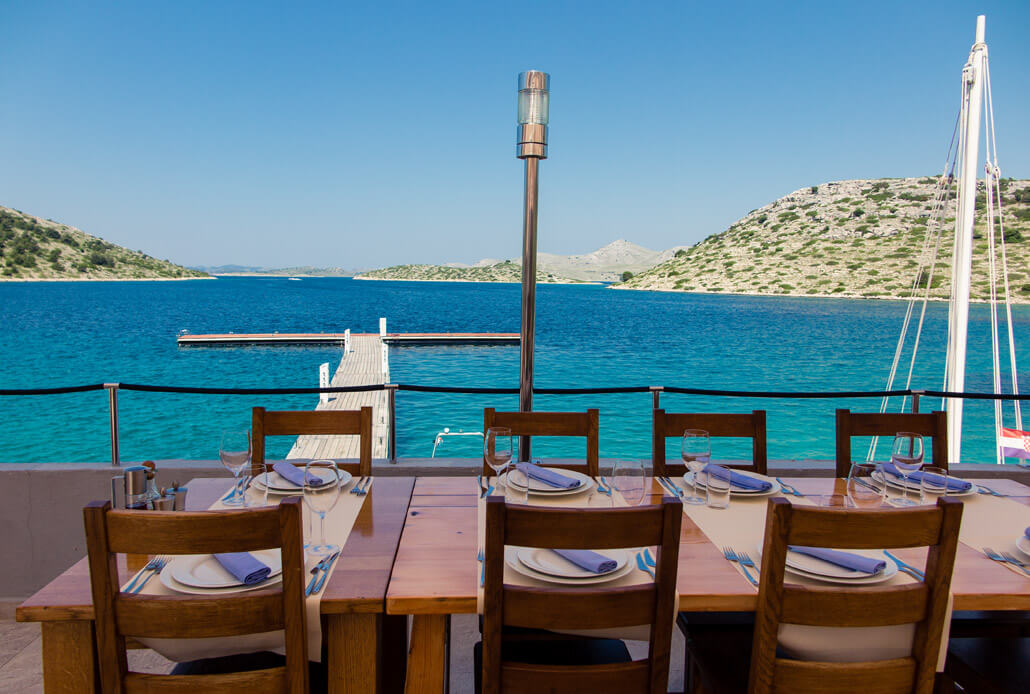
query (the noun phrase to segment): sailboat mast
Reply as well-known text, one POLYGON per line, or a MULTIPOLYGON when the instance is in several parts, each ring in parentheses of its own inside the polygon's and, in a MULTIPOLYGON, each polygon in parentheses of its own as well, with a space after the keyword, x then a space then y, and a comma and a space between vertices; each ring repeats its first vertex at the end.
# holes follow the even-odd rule
MULTIPOLYGON (((962 120, 963 132, 958 182, 956 226, 952 270, 952 299, 949 317, 949 341, 947 349, 947 391, 959 392, 964 390, 972 258, 972 248, 976 194, 977 172, 983 92, 983 77, 986 54, 985 33, 985 17, 981 15, 977 18, 976 39, 962 74, 963 86, 962 120)), ((948 462, 960 463, 963 399, 953 398, 946 403, 948 444, 948 462)))

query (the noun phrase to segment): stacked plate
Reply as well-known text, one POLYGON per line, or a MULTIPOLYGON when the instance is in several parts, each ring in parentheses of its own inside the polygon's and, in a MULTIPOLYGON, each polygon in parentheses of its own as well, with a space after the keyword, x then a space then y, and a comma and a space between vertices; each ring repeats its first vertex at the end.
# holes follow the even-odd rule
MULTIPOLYGON (((578 482, 577 486, 570 488, 558 488, 532 477, 528 478, 528 493, 544 496, 560 496, 581 493, 591 488, 594 484, 594 480, 587 475, 575 471, 560 469, 556 469, 557 472, 578 482)), ((509 482, 509 475, 505 473, 503 483, 519 490, 525 490, 526 486, 513 479, 509 482)))
MULTIPOLYGON (((754 497, 770 496, 778 493, 781 489, 781 485, 774 478, 749 471, 733 469, 733 473, 770 483, 771 486, 766 490, 762 490, 746 489, 731 485, 730 492, 731 496, 754 497)), ((692 484, 696 474, 692 472, 687 472, 683 479, 685 484, 689 485, 692 484)), ((697 485, 699 489, 706 489, 706 474, 702 473, 698 481, 697 485)))
POLYGON ((1020 537, 1016 543, 1016 548, 1030 561, 1030 539, 1024 534, 1020 536, 1020 537))
MULTIPOLYGON (((254 489, 261 493, 267 492, 271 495, 295 495, 303 492, 303 488, 287 480, 274 471, 268 471, 254 478, 253 483, 254 489)), ((333 472, 328 469, 314 469, 309 472, 322 479, 322 486, 332 483, 333 479, 333 472)), ((346 470, 339 470, 339 483, 342 488, 351 481, 352 477, 346 470)))
MULTIPOLYGON (((921 492, 921 486, 920 482, 912 479, 907 479, 877 470, 872 473, 872 477, 878 481, 885 482, 887 486, 897 491, 905 491, 914 492, 917 494, 921 492)), ((968 490, 962 491, 949 491, 947 496, 966 496, 973 495, 978 493, 978 488, 975 484, 971 484, 968 490)))
POLYGON ((618 579, 632 571, 631 553, 627 550, 615 549, 604 550, 601 554, 616 561, 615 569, 600 574, 585 570, 549 549, 537 548, 527 548, 510 546, 505 548, 505 560, 507 565, 517 572, 528 577, 547 582, 566 585, 590 585, 608 582, 618 579))
MULTIPOLYGON (((885 565, 881 571, 871 574, 842 567, 830 562, 814 557, 788 550, 785 564, 787 573, 819 581, 839 584, 856 585, 876 584, 889 580, 898 573, 898 565, 880 550, 845 550, 850 553, 884 561, 885 565)), ((757 551, 760 558, 763 547, 759 544, 757 551)))
POLYGON ((280 549, 252 551, 254 557, 268 566, 271 570, 269 578, 257 584, 245 585, 226 570, 211 554, 178 556, 169 561, 161 572, 159 577, 162 584, 175 592, 196 595, 218 595, 257 590, 281 583, 282 566, 280 549))

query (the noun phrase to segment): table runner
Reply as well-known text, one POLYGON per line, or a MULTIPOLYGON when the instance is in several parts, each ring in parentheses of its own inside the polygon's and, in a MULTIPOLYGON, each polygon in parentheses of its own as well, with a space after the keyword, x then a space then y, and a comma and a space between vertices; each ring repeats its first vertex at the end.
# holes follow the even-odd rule
MULTIPOLYGON (((1030 561, 1021 555, 1015 544, 1030 525, 1030 507, 1009 499, 990 495, 976 494, 954 498, 963 501, 964 507, 959 536, 960 541, 981 555, 985 547, 1001 552, 1008 552, 1021 559, 1030 561)), ((1030 580, 1019 568, 1007 563, 1002 563, 1006 568, 1030 580)))
MULTIPOLYGON (((876 627, 816 627, 788 624, 782 624, 778 635, 779 645, 789 656, 810 660, 842 661, 849 660, 877 660, 910 655, 915 625, 876 627)), ((748 553, 757 565, 761 566, 761 548, 764 538, 767 508, 770 495, 758 496, 733 495, 728 509, 715 509, 702 505, 683 505, 684 512, 721 553, 725 546, 748 553)), ((839 585, 788 573, 784 581, 797 585, 826 587, 839 585)), ((882 587, 915 583, 914 579, 899 570, 890 580, 874 585, 882 587)), ((942 671, 947 650, 948 636, 945 632, 942 641, 937 670, 942 671)), ((810 498, 790 496, 786 498, 793 504, 801 506, 816 506, 810 498)), ((950 622, 952 599, 949 595, 946 624, 950 622)), ((732 567, 743 577, 744 573, 738 562, 731 562, 732 567)), ((749 569, 757 580, 760 572, 749 569)), ((685 489, 682 478, 678 484, 685 489)))
MULTIPOLYGON (((586 492, 559 496, 531 495, 529 505, 541 507, 588 508, 624 507, 629 505, 618 491, 611 487, 612 497, 600 492, 595 481, 595 486, 586 492)), ((650 625, 643 625, 636 627, 599 630, 556 630, 556 632, 600 638, 611 638, 631 640, 648 641, 650 637, 650 625)), ((604 587, 623 587, 653 582, 650 574, 636 567, 636 549, 629 554, 633 567, 626 575, 600 585, 604 587)), ((514 570, 505 563, 503 582, 513 585, 549 587, 554 588, 556 584, 531 578, 514 570)), ((477 528, 478 537, 477 548, 485 547, 485 498, 480 498, 478 505, 477 528)), ((477 614, 483 614, 484 587, 480 584, 477 591, 477 614)), ((498 489, 494 479, 495 488, 492 496, 503 496, 503 489, 498 489)), ((476 561, 477 583, 482 564, 476 561)), ((650 488, 650 478, 645 479, 645 490, 650 488)), ((678 594, 674 606, 674 613, 678 613, 678 594)))
MULTIPOLYGON (((170 660, 180 662, 262 651, 272 651, 284 655, 283 631, 270 632, 233 637, 219 637, 195 639, 139 639, 143 644, 170 660)), ((344 546, 367 496, 348 493, 359 478, 355 477, 342 491, 336 505, 327 515, 325 521, 327 541, 340 547, 344 546)), ((320 603, 325 591, 324 586, 320 592, 305 599, 308 637, 308 655, 310 661, 321 662, 321 635, 320 603)), ((318 532, 318 517, 314 517, 306 504, 302 504, 302 524, 305 540, 314 539, 318 532)), ((183 595, 164 586, 158 576, 153 576, 140 593, 150 595, 183 595)), ((264 505, 264 495, 251 488, 248 492, 248 501, 251 507, 264 505)), ((305 585, 311 577, 310 571, 320 558, 305 555, 305 585)), ((208 510, 240 509, 240 506, 227 506, 221 499, 210 506, 208 510)), ((276 505, 287 496, 268 495, 268 505, 276 505)), ((327 586, 339 560, 333 564, 325 581, 327 586)), ((371 489, 374 479, 369 481, 366 489, 371 489)))

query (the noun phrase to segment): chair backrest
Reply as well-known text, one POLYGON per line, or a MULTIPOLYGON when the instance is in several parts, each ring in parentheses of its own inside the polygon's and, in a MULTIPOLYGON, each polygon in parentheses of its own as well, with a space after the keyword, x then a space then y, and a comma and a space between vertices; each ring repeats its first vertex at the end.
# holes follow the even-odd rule
POLYGON ((258 475, 265 471, 265 437, 279 435, 360 435, 359 463, 338 463, 338 467, 358 476, 372 475, 372 450, 373 432, 372 407, 363 407, 359 410, 268 411, 261 407, 254 407, 252 413, 252 475, 258 475))
POLYGON ((566 691, 663 693, 667 691, 682 510, 680 501, 666 497, 660 505, 611 509, 544 508, 521 505, 507 505, 502 497, 492 496, 487 500, 486 515, 482 686, 485 693, 566 691), (504 545, 598 550, 629 547, 656 546, 656 581, 632 586, 585 589, 579 586, 569 589, 529 587, 504 584, 504 545), (627 663, 572 667, 526 664, 504 660, 503 627, 507 626, 554 630, 583 629, 611 629, 651 624, 648 658, 627 663))
POLYGON ((278 507, 225 511, 177 512, 112 510, 109 502, 93 502, 84 508, 84 516, 102 691, 107 693, 226 691, 254 691, 305 694, 308 690, 308 653, 304 596, 303 538, 301 528, 301 498, 285 498, 278 507), (247 551, 282 548, 282 583, 279 587, 217 597, 132 595, 121 592, 116 560, 117 553, 178 555, 247 551), (256 671, 213 675, 158 675, 128 671, 125 638, 184 639, 234 636, 285 630, 286 666, 256 671))
MULTIPOLYGON (((884 436, 893 438, 897 432, 913 432, 932 439, 932 465, 948 470, 948 456, 946 414, 942 411, 935 411, 931 413, 854 413, 847 409, 836 409, 836 477, 848 477, 852 462, 851 437, 860 436, 884 436)), ((891 444, 888 440, 888 451, 891 444)))
POLYGON ((681 437, 686 429, 700 429, 708 432, 711 437, 739 437, 752 439, 752 464, 727 465, 731 467, 752 471, 763 475, 767 473, 766 412, 758 409, 750 413, 668 413, 663 409, 653 409, 652 463, 655 475, 668 476, 682 476, 686 471, 686 467, 682 462, 671 463, 666 461, 666 438, 681 437))
POLYGON ((794 506, 782 497, 769 500, 748 692, 794 691, 799 692, 868 691, 883 694, 916 692, 931 693, 941 643, 963 505, 956 499, 939 499, 937 506, 908 509, 855 510, 794 506), (784 584, 785 560, 788 545, 853 549, 874 549, 927 546, 928 552, 924 582, 889 587, 865 586, 860 588, 816 587, 784 584), (850 663, 794 660, 776 657, 777 637, 781 623, 823 627, 867 627, 915 624, 913 647, 910 657, 850 663))
MULTIPOLYGON (((548 464, 548 466, 575 470, 594 477, 598 476, 599 438, 599 410, 590 408, 585 412, 498 412, 493 408, 484 408, 484 435, 490 427, 508 427, 514 436, 561 436, 582 437, 586 438, 586 464, 548 464)), ((494 474, 483 458, 483 475, 494 474)))

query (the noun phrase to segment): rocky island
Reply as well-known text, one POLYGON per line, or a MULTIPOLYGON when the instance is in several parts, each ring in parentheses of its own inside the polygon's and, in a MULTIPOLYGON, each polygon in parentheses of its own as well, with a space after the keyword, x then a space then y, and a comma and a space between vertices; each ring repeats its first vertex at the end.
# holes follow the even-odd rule
POLYGON ((0 280, 63 280, 186 279, 207 278, 207 274, 151 257, 140 251, 133 251, 108 242, 73 227, 30 215, 14 209, 0 206, 0 280))
MULTIPOLYGON (((623 289, 771 295, 888 298, 907 297, 916 277, 937 181, 936 177, 833 181, 800 189, 746 215, 729 228, 675 254, 672 258, 613 287, 623 289)), ((1001 183, 1005 241, 1012 301, 1030 304, 1030 180, 1004 179, 1001 183)), ((952 201, 942 222, 939 250, 932 275, 924 271, 918 279, 923 288, 929 279, 931 299, 948 299, 950 295, 950 268, 954 230, 954 205, 952 201)), ((971 300, 988 301, 989 293, 984 187, 981 182, 978 193, 971 300)), ((996 243, 1000 243, 1001 233, 996 231, 996 243)), ((999 295, 1004 286, 998 278, 999 295)))

